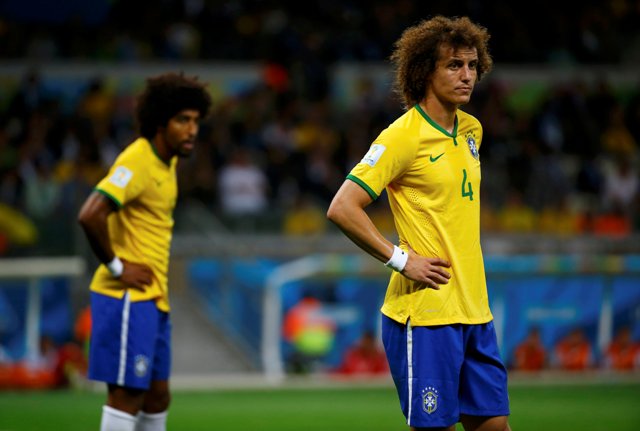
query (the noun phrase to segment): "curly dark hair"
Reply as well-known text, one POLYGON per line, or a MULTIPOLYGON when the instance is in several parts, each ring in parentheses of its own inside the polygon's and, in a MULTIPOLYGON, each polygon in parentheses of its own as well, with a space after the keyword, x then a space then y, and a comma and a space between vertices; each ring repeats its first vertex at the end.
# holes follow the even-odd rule
POLYGON ((211 105, 211 98, 206 88, 206 84, 199 81, 197 77, 187 77, 182 73, 176 73, 172 72, 153 77, 147 78, 145 91, 137 97, 136 118, 140 133, 144 138, 151 139, 156 135, 158 127, 166 126, 171 118, 184 109, 193 109, 200 113, 201 118, 206 116, 211 105))
POLYGON ((490 36, 486 29, 474 23, 467 17, 461 17, 449 18, 439 15, 408 28, 395 43, 395 48, 390 58, 395 70, 394 90, 401 98, 406 108, 410 108, 421 101, 425 97, 428 81, 435 69, 440 53, 439 48, 445 43, 455 48, 466 47, 476 48, 478 56, 477 75, 478 80, 492 69, 493 63, 488 47, 490 36))

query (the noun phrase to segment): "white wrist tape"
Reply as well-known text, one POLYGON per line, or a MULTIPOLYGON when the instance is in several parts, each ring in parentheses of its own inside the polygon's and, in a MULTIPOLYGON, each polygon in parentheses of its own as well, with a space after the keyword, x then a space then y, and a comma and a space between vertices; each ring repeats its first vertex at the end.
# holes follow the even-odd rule
POLYGON ((394 250, 392 255, 388 262, 384 265, 398 272, 402 272, 408 260, 408 253, 403 250, 397 246, 394 245, 394 250))
POLYGON ((112 261, 107 264, 106 265, 111 274, 114 278, 118 278, 122 275, 124 266, 122 262, 119 258, 120 257, 115 256, 112 260, 112 261))

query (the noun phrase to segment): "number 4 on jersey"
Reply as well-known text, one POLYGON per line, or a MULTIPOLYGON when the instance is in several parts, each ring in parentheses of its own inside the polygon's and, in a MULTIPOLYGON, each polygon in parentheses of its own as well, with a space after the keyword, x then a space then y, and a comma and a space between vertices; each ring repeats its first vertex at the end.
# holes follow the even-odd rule
POLYGON ((471 182, 467 182, 467 176, 466 169, 463 169, 462 191, 462 197, 468 197, 470 201, 473 201, 473 191, 471 182))

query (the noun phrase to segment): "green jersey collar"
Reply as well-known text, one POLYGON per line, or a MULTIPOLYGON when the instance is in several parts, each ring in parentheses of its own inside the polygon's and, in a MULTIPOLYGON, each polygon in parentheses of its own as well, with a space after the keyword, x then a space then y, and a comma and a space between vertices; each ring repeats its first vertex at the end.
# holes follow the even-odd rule
POLYGON ((428 115, 422 108, 419 104, 416 104, 415 107, 417 110, 426 121, 435 128, 447 136, 453 138, 456 145, 455 139, 457 136, 458 123, 458 119, 457 114, 454 119, 454 123, 453 132, 451 133, 444 129, 428 116, 428 115))
POLYGON ((158 159, 164 164, 168 166, 172 165, 171 164, 171 160, 167 161, 163 160, 161 156, 160 156, 154 143, 153 140, 149 139, 148 140, 153 152, 158 159))

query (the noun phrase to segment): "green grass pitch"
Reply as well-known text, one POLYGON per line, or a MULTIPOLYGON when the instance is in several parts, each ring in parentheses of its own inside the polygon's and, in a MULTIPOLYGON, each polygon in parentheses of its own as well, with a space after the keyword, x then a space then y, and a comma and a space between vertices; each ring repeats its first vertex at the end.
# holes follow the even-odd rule
MULTIPOLYGON (((179 431, 243 431, 247 430, 274 431, 322 431, 354 431, 407 431, 393 387, 355 388, 315 388, 249 389, 197 391, 174 390, 172 406, 168 418, 168 429, 179 431)), ((518 385, 510 388, 512 414, 510 422, 514 431, 565 430, 596 431, 640 431, 640 383, 552 385, 518 385)), ((105 398, 103 393, 64 391, 0 392, 0 431, 34 431, 38 430, 93 431, 99 428, 100 410, 105 398)))

